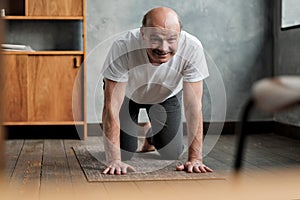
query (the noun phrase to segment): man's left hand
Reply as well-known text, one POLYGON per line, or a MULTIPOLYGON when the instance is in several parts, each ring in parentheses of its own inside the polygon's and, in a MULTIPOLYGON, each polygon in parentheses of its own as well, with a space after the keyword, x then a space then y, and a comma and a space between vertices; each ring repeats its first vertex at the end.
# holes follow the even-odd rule
POLYGON ((193 161, 188 161, 183 164, 176 167, 176 170, 179 171, 187 171, 189 173, 194 173, 192 172, 199 173, 213 172, 213 170, 202 163, 202 161, 196 160, 191 160, 193 161))

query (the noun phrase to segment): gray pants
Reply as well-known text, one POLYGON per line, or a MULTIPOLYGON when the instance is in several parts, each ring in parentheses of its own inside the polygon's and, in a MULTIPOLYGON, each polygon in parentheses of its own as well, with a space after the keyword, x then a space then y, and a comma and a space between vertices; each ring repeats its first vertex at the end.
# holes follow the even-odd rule
POLYGON ((151 127, 146 136, 147 139, 150 144, 154 145, 160 154, 162 159, 178 159, 179 155, 182 153, 183 149, 182 136, 183 138, 182 123, 182 109, 181 111, 182 103, 182 92, 179 92, 177 95, 170 98, 161 103, 157 104, 139 104, 131 100, 126 97, 125 98, 120 111, 120 143, 122 160, 129 160, 137 150, 138 144, 137 136, 138 132, 138 115, 141 108, 147 109, 146 110, 151 123, 151 127))

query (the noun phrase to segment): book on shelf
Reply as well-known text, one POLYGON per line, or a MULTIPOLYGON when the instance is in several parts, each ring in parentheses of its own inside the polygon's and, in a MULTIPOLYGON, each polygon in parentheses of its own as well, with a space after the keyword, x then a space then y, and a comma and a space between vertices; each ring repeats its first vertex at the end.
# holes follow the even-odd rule
POLYGON ((34 51, 29 45, 13 44, 1 44, 1 49, 5 51, 34 51))

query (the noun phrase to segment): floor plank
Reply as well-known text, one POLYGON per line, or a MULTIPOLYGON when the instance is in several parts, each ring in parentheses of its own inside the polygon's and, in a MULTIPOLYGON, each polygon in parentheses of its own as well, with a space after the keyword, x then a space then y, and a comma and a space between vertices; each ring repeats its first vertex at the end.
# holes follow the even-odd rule
POLYGON ((115 200, 124 199, 146 199, 143 193, 135 183, 136 182, 105 182, 104 184, 103 182, 106 193, 109 199, 117 199, 115 200))
POLYGON ((74 191, 74 193, 79 195, 83 192, 89 194, 93 194, 93 195, 97 194, 102 197, 101 198, 105 199, 109 199, 105 188, 103 183, 88 183, 86 178, 78 162, 74 152, 72 148, 74 146, 83 144, 82 143, 82 141, 74 140, 65 140, 64 143, 65 150, 67 157, 68 164, 69 164, 72 183, 74 191))
MULTIPOLYGON (((257 146, 257 142, 260 136, 261 135, 249 135, 247 138, 245 148, 244 164, 246 168, 249 164, 256 167, 253 169, 261 169, 268 170, 271 168, 281 168, 285 169, 294 168, 294 165, 299 165, 300 163, 296 160, 291 159, 280 155, 272 151, 272 149, 268 148, 258 148, 257 146)), ((229 135, 225 137, 223 137, 223 139, 222 144, 227 146, 227 149, 234 149, 235 145, 234 146, 232 142, 233 140, 233 135, 229 135)), ((285 146, 289 146, 290 145, 287 141, 281 143, 281 147, 285 146)), ((267 141, 271 144, 268 145, 273 145, 272 143, 276 141, 278 142, 278 138, 273 138, 272 141, 267 141)), ((298 144, 298 148, 300 148, 299 146, 298 144)), ((263 142, 263 140, 260 141, 263 142)), ((226 148, 223 149, 226 150, 226 148)))
POLYGON ((77 145, 81 143, 78 141, 70 140, 66 140, 62 142, 64 143, 64 149, 66 153, 67 160, 70 170, 72 184, 76 184, 76 183, 85 181, 86 179, 84 174, 79 164, 72 148, 72 147, 77 145))
POLYGON ((167 181, 147 181, 143 182, 135 182, 136 185, 146 199, 152 199, 158 195, 156 194, 159 194, 159 198, 162 199, 184 199, 184 197, 182 196, 178 196, 178 195, 175 190, 175 189, 170 186, 167 182, 167 181), (173 197, 177 196, 177 198, 175 198, 173 197))
MULTIPOLYGON (((226 178, 231 181, 233 174, 234 161, 236 146, 236 139, 234 135, 221 135, 218 141, 212 150, 207 156, 207 157, 211 157, 217 160, 221 163, 224 168, 224 173, 226 174, 226 178)), ((244 158, 243 161, 243 166, 242 171, 243 169, 243 174, 241 175, 248 177, 248 178, 252 177, 254 171, 265 171, 265 173, 271 173, 259 166, 255 165, 249 161, 250 160, 244 158)), ((210 166, 213 168, 214 170, 214 166, 210 166)), ((219 170, 218 167, 217 170, 219 170)))
POLYGON ((41 168, 43 152, 43 140, 26 140, 16 164, 15 170, 13 172, 10 183, 10 188, 16 193, 20 195, 26 195, 29 190, 32 197, 32 199, 39 199, 40 180, 41 168))
POLYGON ((45 140, 44 145, 44 151, 42 167, 41 180, 41 197, 47 196, 49 194, 55 194, 59 195, 60 193, 63 194, 65 190, 70 191, 72 190, 72 183, 71 174, 67 159, 63 142, 63 140, 45 140))
POLYGON ((184 199, 185 196, 189 194, 193 194, 195 196, 201 196, 201 193, 205 190, 202 185, 199 184, 198 181, 167 181, 167 183, 172 189, 174 194, 175 191, 177 197, 178 195, 184 199))
POLYGON ((15 170, 16 164, 19 157, 24 144, 24 140, 9 140, 5 142, 5 151, 4 155, 6 160, 5 163, 5 168, 4 175, 5 173, 5 178, 11 178, 12 175, 14 170, 15 170))
POLYGON ((249 137, 249 144, 248 148, 252 149, 253 148, 257 148, 262 149, 266 151, 271 152, 276 155, 287 158, 288 159, 292 162, 300 162, 300 140, 290 138, 270 133, 272 134, 265 134, 257 135, 254 137, 249 137))

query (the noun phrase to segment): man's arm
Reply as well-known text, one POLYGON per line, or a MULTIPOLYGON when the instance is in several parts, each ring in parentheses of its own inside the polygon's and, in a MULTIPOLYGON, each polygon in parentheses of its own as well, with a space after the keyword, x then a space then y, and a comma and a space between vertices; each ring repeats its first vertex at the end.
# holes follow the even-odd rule
POLYGON ((123 174, 127 173, 127 169, 132 171, 136 170, 131 166, 126 164, 121 161, 120 142, 120 127, 119 114, 120 110, 125 94, 126 83, 122 83, 116 82, 106 79, 105 81, 104 98, 104 104, 102 116, 104 137, 103 136, 106 159, 108 164, 106 169, 102 172, 105 174, 109 173, 110 174, 123 174))
POLYGON ((195 82, 191 83, 185 82, 183 84, 183 93, 184 107, 186 119, 188 136, 188 161, 182 165, 177 167, 177 170, 185 170, 189 172, 203 173, 206 172, 212 172, 212 170, 208 167, 203 164, 202 152, 203 144, 203 128, 202 105, 203 81, 198 81, 200 82, 195 82))

